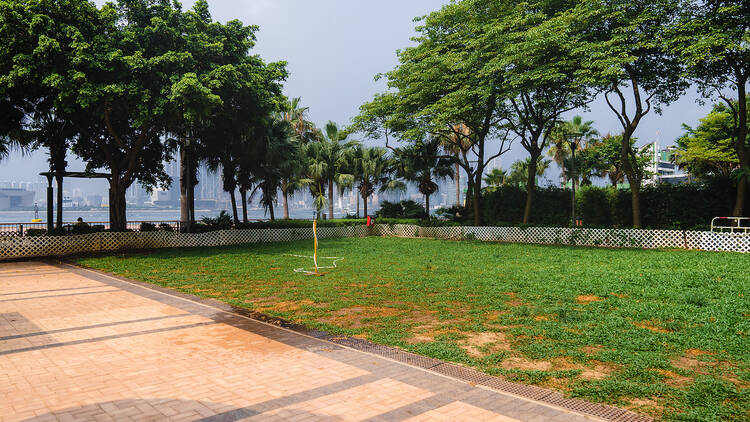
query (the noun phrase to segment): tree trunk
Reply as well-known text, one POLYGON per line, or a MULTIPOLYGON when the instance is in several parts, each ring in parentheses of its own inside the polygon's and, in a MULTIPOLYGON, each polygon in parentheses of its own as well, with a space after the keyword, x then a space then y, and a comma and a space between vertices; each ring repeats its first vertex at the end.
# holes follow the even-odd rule
POLYGON ((289 218, 288 193, 288 180, 284 179, 282 181, 282 185, 281 189, 282 189, 283 212, 283 218, 286 220, 290 219, 289 218))
POLYGON ((538 153, 534 153, 530 154, 530 159, 527 178, 527 197, 524 211, 523 224, 529 224, 530 220, 532 207, 536 186, 537 161, 539 156, 541 155, 541 151, 538 153))
POLYGON ((744 205, 747 200, 747 188, 748 182, 747 177, 742 177, 738 182, 737 189, 736 200, 733 213, 734 216, 739 217, 744 216, 744 205))
POLYGON ((367 197, 363 197, 363 203, 364 217, 367 218, 368 214, 368 206, 367 197))
POLYGON ((127 227, 126 210, 126 191, 127 187, 123 185, 120 179, 116 176, 117 172, 113 170, 110 182, 110 201, 109 205, 110 223, 110 231, 121 232, 125 231, 127 227))
POLYGON ((238 226, 239 222, 235 193, 235 189, 232 189, 229 193, 230 197, 233 216, 233 219, 235 227, 238 226))
MULTIPOLYGON (((746 142, 748 133, 747 126, 747 109, 746 78, 741 78, 738 82, 738 126, 736 144, 735 148, 740 162, 740 168, 750 172, 750 150, 747 146, 746 142)), ((744 214, 744 208, 746 200, 746 195, 749 173, 743 173, 737 185, 737 190, 734 209, 733 210, 733 216, 741 218, 744 214)))
POLYGON ((275 221, 275 215, 273 203, 272 201, 270 204, 269 202, 269 209, 270 219, 271 221, 275 221))
POLYGON ((334 219, 334 183, 332 178, 328 182, 328 208, 329 216, 328 218, 332 220, 334 219))
POLYGON ((572 225, 574 228, 577 224, 576 211, 576 186, 578 177, 576 172, 575 151, 575 145, 571 145, 572 160, 571 165, 571 176, 573 181, 571 187, 572 187, 571 210, 571 215, 572 225))
POLYGON ((641 228, 640 194, 640 180, 636 183, 630 183, 631 193, 631 197, 633 212, 633 228, 641 228))
POLYGON ((477 175, 477 179, 474 183, 473 190, 472 189, 473 199, 472 204, 474 212, 474 222, 475 226, 480 226, 482 223, 481 212, 482 214, 481 203, 481 179, 483 172, 483 168, 478 170, 477 175))
POLYGON ((181 143, 179 152, 180 190, 180 224, 188 234, 191 230, 191 225, 190 210, 188 194, 188 185, 190 185, 188 167, 188 156, 187 149, 184 144, 184 138, 181 143))
POLYGON ((460 177, 460 167, 458 163, 456 163, 455 166, 455 175, 456 197, 456 206, 461 206, 460 197, 461 197, 460 186, 461 188, 460 177))
POLYGON ((63 225, 63 176, 61 175, 56 176, 57 190, 56 197, 57 195, 56 221, 57 219, 57 229, 62 229, 63 225))
POLYGON ((247 191, 244 189, 240 189, 240 193, 242 204, 242 209, 243 223, 247 224, 248 222, 247 205, 247 191))
POLYGON ((427 217, 429 220, 430 214, 430 196, 429 194, 425 194, 425 208, 427 217))
POLYGON ((360 215, 360 196, 359 194, 355 194, 356 198, 356 215, 358 219, 360 215))
POLYGON ((636 228, 641 228, 640 194, 639 196, 641 182, 640 178, 633 167, 630 157, 631 145, 631 137, 634 130, 627 130, 623 133, 621 153, 621 159, 623 167, 623 171, 627 177, 631 192, 632 213, 633 227, 636 228))

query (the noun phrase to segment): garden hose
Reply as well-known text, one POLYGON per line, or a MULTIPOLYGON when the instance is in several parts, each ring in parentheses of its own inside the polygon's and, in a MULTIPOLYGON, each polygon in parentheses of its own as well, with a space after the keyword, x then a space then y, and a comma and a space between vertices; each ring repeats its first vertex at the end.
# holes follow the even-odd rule
POLYGON ((302 273, 306 275, 311 275, 322 276, 327 273, 321 273, 319 269, 332 269, 337 268, 337 263, 345 258, 341 257, 319 257, 322 259, 332 259, 333 261, 331 266, 324 266, 322 267, 318 265, 318 246, 319 244, 317 234, 317 219, 313 219, 314 252, 313 256, 295 255, 289 254, 289 256, 297 257, 302 258, 312 258, 314 263, 315 268, 314 270, 310 270, 303 268, 297 268, 293 271, 297 273, 302 273))

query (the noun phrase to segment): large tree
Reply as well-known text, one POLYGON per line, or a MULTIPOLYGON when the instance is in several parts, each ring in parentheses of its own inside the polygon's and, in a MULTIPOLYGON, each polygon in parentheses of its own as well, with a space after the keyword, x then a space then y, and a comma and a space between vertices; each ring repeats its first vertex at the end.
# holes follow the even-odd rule
POLYGON ((397 174, 406 181, 415 183, 420 193, 424 196, 426 216, 430 216, 430 196, 438 191, 438 181, 454 177, 453 169, 450 160, 442 156, 440 139, 431 139, 410 146, 397 149, 394 154, 394 158, 397 162, 397 174))
POLYGON ((596 70, 590 82, 603 88, 607 105, 617 118, 622 128, 621 149, 622 169, 628 180, 631 191, 633 227, 641 227, 640 190, 643 176, 638 167, 638 154, 631 141, 642 119, 652 111, 660 113, 661 108, 680 97, 688 84, 682 75, 682 67, 676 56, 668 47, 673 35, 670 29, 677 16, 678 0, 586 0, 581 8, 590 23, 589 36, 586 46, 591 58, 590 67, 596 70))
POLYGON ((335 122, 329 121, 326 125, 324 131, 319 132, 317 140, 307 145, 306 152, 307 168, 305 172, 312 192, 316 199, 319 211, 324 201, 328 206, 328 219, 334 219, 334 189, 336 185, 340 187, 352 185, 353 176, 347 172, 347 150, 354 146, 356 142, 346 140, 348 136, 347 132, 339 129, 335 122), (323 195, 327 191, 327 199, 323 195))
POLYGON ((686 75, 697 83, 705 97, 721 98, 732 112, 733 118, 732 142, 739 166, 734 172, 737 178, 737 189, 733 212, 735 216, 745 215, 747 210, 744 209, 750 177, 750 146, 747 103, 748 105, 747 87, 750 76, 750 46, 747 41, 750 36, 750 8, 746 1, 709 0, 705 1, 687 0, 683 9, 681 18, 673 33, 674 37, 670 39, 673 50, 687 67, 686 75))
POLYGON ((740 165, 735 146, 736 127, 735 110, 739 107, 735 104, 732 110, 725 103, 714 104, 712 111, 707 115, 699 120, 699 124, 694 128, 683 123, 684 134, 675 141, 678 146, 675 156, 676 163, 689 171, 690 174, 702 179, 709 177, 719 176, 728 180, 735 171, 739 169, 740 165))
POLYGON ((67 169, 67 153, 72 141, 76 138, 79 129, 71 123, 71 115, 75 110, 76 91, 85 79, 80 67, 91 59, 90 45, 101 29, 101 20, 95 5, 83 0, 23 0, 19 1, 0 1, 0 37, 3 41, 3 47, 0 51, 0 102, 5 99, 4 126, 11 124, 12 133, 5 131, 8 138, 34 149, 42 148, 48 151, 50 172, 54 173, 57 184, 57 227, 62 227, 63 185, 63 175, 67 169))
POLYGON ((515 4, 506 12, 497 16, 491 27, 480 40, 496 53, 486 71, 505 75, 504 95, 510 111, 504 122, 517 136, 529 155, 526 189, 527 195, 523 220, 525 224, 530 221, 536 184, 537 164, 548 143, 550 135, 564 113, 573 109, 585 106, 592 98, 592 90, 586 80, 591 75, 587 64, 588 52, 582 45, 588 23, 577 10, 569 8, 565 2, 539 0, 515 4))
POLYGON ((168 126, 169 108, 169 97, 173 84, 190 61, 189 53, 179 49, 181 36, 180 27, 182 11, 165 1, 147 0, 134 1, 120 0, 115 4, 109 3, 100 10, 106 21, 106 27, 92 44, 92 56, 83 74, 77 102, 83 106, 83 115, 94 117, 79 120, 80 137, 73 150, 86 161, 88 170, 103 168, 111 172, 109 204, 111 230, 121 231, 126 229, 126 210, 125 193, 127 188, 137 181, 146 187, 168 184, 170 180, 164 169, 164 162, 170 156, 171 148, 163 139, 164 128, 168 126))
POLYGON ((283 215, 284 219, 289 219, 289 197, 302 187, 300 181, 304 176, 304 171, 305 165, 303 153, 303 145, 311 141, 315 138, 316 129, 313 123, 307 120, 307 114, 309 107, 301 106, 301 97, 296 97, 286 102, 283 107, 283 119, 291 126, 296 144, 296 149, 293 154, 286 159, 282 170, 284 174, 282 180, 281 190, 283 205, 283 215))
POLYGON ((504 72, 488 72, 486 67, 496 52, 481 38, 496 15, 507 13, 508 3, 485 0, 466 0, 448 5, 424 18, 417 30, 420 34, 414 39, 418 44, 398 52, 399 65, 385 75, 392 93, 377 96, 371 104, 363 106, 361 120, 375 122, 368 127, 384 127, 396 131, 399 139, 406 142, 416 142, 427 137, 437 138, 457 146, 456 155, 446 154, 465 171, 468 177, 467 183, 472 196, 472 205, 475 225, 481 223, 481 186, 485 167, 493 159, 508 151, 511 140, 506 129, 498 125, 508 111, 501 95, 504 83, 504 72))
POLYGON ((356 181, 359 194, 362 198, 363 204, 364 215, 368 216, 368 199, 377 191, 405 190, 405 185, 396 178, 397 169, 395 160, 388 156, 386 149, 381 147, 364 147, 362 151, 361 162, 359 166, 361 169, 360 179, 356 181))

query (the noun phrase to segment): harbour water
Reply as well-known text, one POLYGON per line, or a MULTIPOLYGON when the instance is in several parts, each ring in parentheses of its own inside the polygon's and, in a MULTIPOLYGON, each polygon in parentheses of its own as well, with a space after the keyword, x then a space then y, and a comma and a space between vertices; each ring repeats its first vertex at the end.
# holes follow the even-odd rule
MULTIPOLYGON (((180 219, 180 209, 157 209, 127 209, 127 221, 171 221, 180 219)), ((75 222, 79 217, 88 222, 106 222, 109 218, 109 211, 105 208, 96 208, 87 210, 75 209, 63 209, 64 222, 75 222)), ((35 217, 35 213, 32 209, 24 211, 0 211, 0 223, 30 223, 35 217)), ((291 209, 289 218, 298 219, 311 219, 313 215, 313 209, 291 209)), ((262 209, 254 209, 248 209, 248 218, 252 220, 267 220, 270 216, 262 209)), ((207 217, 217 217, 222 210, 196 210, 195 215, 197 220, 207 217)), ((46 223, 46 209, 40 209, 37 217, 46 223)), ((283 214, 281 207, 274 210, 276 218, 281 218, 283 214)), ((337 218, 341 217, 340 213, 335 213, 337 218)), ((241 210, 237 211, 241 219, 241 210)))

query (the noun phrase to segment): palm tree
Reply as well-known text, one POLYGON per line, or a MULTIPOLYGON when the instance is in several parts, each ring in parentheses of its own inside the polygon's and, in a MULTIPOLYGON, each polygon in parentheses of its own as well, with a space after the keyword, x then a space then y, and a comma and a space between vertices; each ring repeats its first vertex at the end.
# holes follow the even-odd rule
POLYGON ((494 168, 491 172, 487 174, 484 178, 485 183, 491 188, 496 188, 505 185, 505 181, 507 176, 507 172, 499 168, 494 168))
POLYGON ((377 147, 364 147, 360 164, 361 170, 361 176, 357 187, 363 200, 364 214, 367 217, 368 199, 377 189, 381 192, 392 190, 405 190, 405 184, 394 177, 396 170, 396 163, 387 156, 387 152, 385 148, 377 147))
POLYGON ((357 142, 345 142, 347 134, 339 129, 335 122, 329 121, 324 132, 320 136, 317 142, 311 142, 306 149, 308 162, 307 169, 307 183, 316 199, 316 206, 327 202, 329 218, 334 219, 334 183, 341 187, 351 185, 354 176, 346 172, 347 149, 354 146, 357 142), (327 189, 328 199, 320 196, 325 194, 327 189))
POLYGON ((260 202, 269 213, 271 221, 275 221, 274 205, 277 201, 278 192, 284 183, 285 178, 290 174, 289 168, 299 166, 298 148, 297 141, 290 125, 280 116, 274 116, 271 120, 266 133, 261 138, 252 154, 254 160, 250 172, 252 176, 250 183, 255 186, 251 194, 261 193, 260 202))
MULTIPOLYGON (((301 97, 297 97, 288 101, 285 105, 284 110, 282 115, 284 120, 289 123, 296 138, 297 143, 301 145, 310 142, 315 136, 316 130, 313 123, 307 120, 306 117, 309 107, 301 107, 301 97)), ((303 160, 299 159, 299 150, 295 155, 298 159, 296 160, 291 159, 286 161, 284 171, 281 188, 283 204, 284 219, 289 219, 289 215, 288 198, 302 186, 300 180, 304 171, 304 165, 303 160)))
POLYGON ((425 199, 425 209, 428 217, 430 214, 430 196, 439 190, 436 181, 456 177, 450 160, 441 157, 440 150, 441 146, 439 140, 433 138, 432 140, 409 147, 397 150, 398 160, 398 175, 406 181, 413 182, 417 184, 419 192, 423 194, 425 199))
MULTIPOLYGON (((581 116, 575 115, 572 120, 560 123, 556 129, 558 140, 554 146, 559 155, 565 150, 559 146, 561 142, 568 144, 570 154, 571 176, 572 180, 571 187, 571 217, 574 225, 576 222, 576 189, 579 184, 576 166, 576 153, 584 148, 583 142, 587 144, 598 135, 598 131, 593 128, 593 121, 584 121, 581 116)), ((565 167, 563 158, 563 163, 562 168, 565 167)))
MULTIPOLYGON (((528 175, 531 162, 531 158, 529 156, 524 160, 515 161, 511 166, 511 172, 507 179, 506 179, 508 183, 518 186, 526 186, 528 179, 528 175)), ((536 176, 542 177, 551 164, 551 160, 544 160, 541 156, 537 158, 537 165, 536 176)))
POLYGON ((575 154, 583 150, 590 142, 595 141, 599 133, 593 126, 593 121, 584 121, 581 116, 576 115, 569 121, 560 122, 553 130, 550 135, 552 141, 548 154, 561 169, 563 180, 563 184, 567 184, 567 170, 570 169, 572 182, 574 191, 579 185, 578 176, 576 170, 575 154))
POLYGON ((449 137, 442 139, 442 147, 445 152, 457 158, 454 164, 454 177, 456 192, 456 199, 455 206, 461 206, 460 195, 460 190, 461 186, 460 181, 460 166, 457 159, 463 154, 466 153, 471 146, 468 136, 470 129, 464 124, 462 123, 457 125, 453 125, 454 130, 449 137), (455 133, 456 131, 466 136, 460 137, 455 133))

